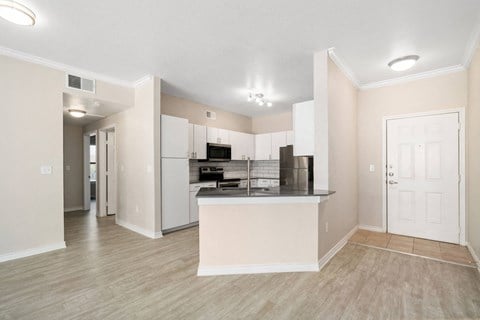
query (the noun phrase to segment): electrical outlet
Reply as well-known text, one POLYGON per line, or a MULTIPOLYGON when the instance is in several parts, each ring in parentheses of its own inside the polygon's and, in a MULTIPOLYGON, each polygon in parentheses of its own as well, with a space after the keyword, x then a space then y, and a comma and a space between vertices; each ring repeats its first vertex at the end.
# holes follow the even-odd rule
POLYGON ((370 172, 374 172, 375 170, 375 165, 371 164, 370 163, 369 170, 370 172))
POLYGON ((137 204, 135 207, 136 214, 137 213, 139 212, 139 208, 137 204))
POLYGON ((329 233, 328 232, 328 230, 329 226, 327 221, 325 224, 325 232, 329 233))

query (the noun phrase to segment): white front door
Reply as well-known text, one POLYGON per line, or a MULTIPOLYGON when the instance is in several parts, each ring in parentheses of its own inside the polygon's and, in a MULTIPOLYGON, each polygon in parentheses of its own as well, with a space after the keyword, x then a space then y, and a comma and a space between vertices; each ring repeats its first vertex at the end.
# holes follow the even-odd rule
POLYGON ((454 112, 445 114, 397 119, 387 121, 387 190, 388 232, 393 233, 453 243, 459 243, 459 114, 454 112))

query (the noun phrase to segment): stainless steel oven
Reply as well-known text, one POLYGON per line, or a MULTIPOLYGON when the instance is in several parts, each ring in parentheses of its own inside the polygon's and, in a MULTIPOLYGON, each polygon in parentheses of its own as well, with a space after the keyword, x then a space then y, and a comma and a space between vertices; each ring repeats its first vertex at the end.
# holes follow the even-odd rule
POLYGON ((231 145, 219 144, 207 143, 207 157, 208 161, 230 161, 231 159, 231 145))

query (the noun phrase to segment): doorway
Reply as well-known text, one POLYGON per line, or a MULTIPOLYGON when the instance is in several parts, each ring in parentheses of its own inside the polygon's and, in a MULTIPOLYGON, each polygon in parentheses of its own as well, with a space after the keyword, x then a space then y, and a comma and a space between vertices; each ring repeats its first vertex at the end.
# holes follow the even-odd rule
POLYGON ((384 185, 385 199, 384 207, 385 211, 386 229, 390 233, 446 242, 464 244, 465 231, 464 188, 464 148, 463 111, 455 111, 401 116, 385 119, 384 125, 385 181, 384 185))
POLYGON ((115 215, 117 212, 117 178, 116 155, 116 150, 115 127, 109 127, 89 133, 84 136, 84 210, 95 209, 96 215, 100 217, 115 215))

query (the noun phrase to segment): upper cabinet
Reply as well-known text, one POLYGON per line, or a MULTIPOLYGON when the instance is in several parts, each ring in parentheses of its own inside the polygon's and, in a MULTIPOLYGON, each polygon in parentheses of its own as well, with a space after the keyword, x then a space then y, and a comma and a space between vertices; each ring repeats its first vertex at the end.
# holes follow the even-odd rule
POLYGON ((229 133, 229 141, 231 145, 232 151, 232 160, 247 160, 249 157, 252 161, 255 156, 254 147, 255 143, 254 139, 254 135, 241 132, 231 131, 229 133))
POLYGON ((314 155, 314 137, 315 133, 314 128, 314 100, 300 103, 294 104, 292 110, 293 120, 294 156, 310 156, 314 155))
POLYGON ((276 132, 271 134, 271 160, 279 160, 280 158, 279 151, 280 147, 283 147, 287 145, 287 135, 286 131, 281 131, 283 132, 276 132))
POLYGON ((286 131, 287 143, 285 144, 290 145, 294 145, 294 134, 293 130, 289 130, 291 131, 286 131))
POLYGON ((272 134, 268 133, 266 134, 259 134, 255 135, 255 160, 271 160, 272 152, 272 134))
POLYGON ((202 160, 207 158, 206 150, 207 136, 207 127, 202 125, 189 124, 189 158, 192 159, 202 159, 202 160))
POLYGON ((209 143, 224 144, 230 144, 229 134, 229 130, 222 129, 210 127, 207 127, 207 142, 209 143))
POLYGON ((189 131, 188 120, 186 119, 171 116, 163 115, 161 117, 161 153, 162 157, 171 158, 188 158, 189 152, 189 131))

